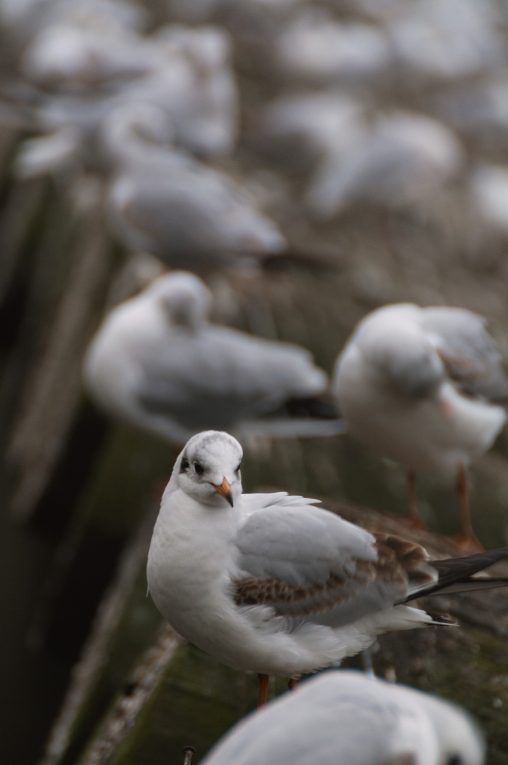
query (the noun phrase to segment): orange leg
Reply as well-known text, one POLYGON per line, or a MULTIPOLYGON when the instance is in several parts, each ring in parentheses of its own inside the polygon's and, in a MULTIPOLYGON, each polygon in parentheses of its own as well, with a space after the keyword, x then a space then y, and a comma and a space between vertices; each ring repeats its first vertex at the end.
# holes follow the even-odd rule
POLYGON ((269 680, 269 675, 265 674, 258 674, 258 679, 259 683, 258 690, 258 707, 266 704, 268 700, 269 680))
POLYGON ((458 470, 456 482, 456 490, 458 498, 459 513, 461 524, 461 533, 453 538, 454 542, 465 551, 480 551, 484 549, 474 532, 472 521, 470 503, 470 486, 465 466, 461 464, 458 470))

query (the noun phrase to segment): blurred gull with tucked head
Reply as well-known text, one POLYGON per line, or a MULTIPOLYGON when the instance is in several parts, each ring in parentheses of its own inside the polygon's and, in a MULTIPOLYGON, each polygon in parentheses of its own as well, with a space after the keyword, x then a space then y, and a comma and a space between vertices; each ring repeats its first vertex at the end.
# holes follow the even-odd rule
POLYGON ((116 234, 131 251, 147 251, 172 267, 201 272, 253 264, 267 256, 280 254, 286 247, 285 239, 274 222, 259 210, 255 202, 240 183, 225 173, 195 160, 168 143, 168 119, 164 111, 142 105, 127 106, 110 115, 104 129, 104 143, 118 169, 110 187, 108 202, 111 222, 116 234))
POLYGON ((482 317, 465 309, 446 307, 421 308, 411 304, 394 304, 375 310, 360 322, 337 361, 333 384, 340 408, 351 434, 376 451, 401 463, 407 469, 410 493, 410 517, 415 524, 419 522, 414 491, 415 475, 421 473, 456 480, 463 534, 456 540, 465 546, 478 547, 471 522, 466 469, 471 462, 490 448, 505 422, 506 414, 501 404, 508 399, 508 382, 502 369, 500 355, 482 317))
POLYGON ((473 720, 460 708, 435 696, 407 687, 396 685, 355 672, 343 670, 327 672, 306 682, 297 692, 286 694, 240 721, 213 749, 201 765, 307 765, 455 765, 484 765, 486 750, 482 735, 473 720))
POLYGON ((328 92, 306 92, 282 96, 267 104, 252 127, 252 143, 257 146, 270 158, 292 171, 308 173, 315 170, 331 153, 336 158, 340 155, 345 156, 357 140, 358 134, 364 129, 363 116, 364 108, 359 101, 351 96, 335 91, 328 92))
POLYGON ((212 297, 204 283, 192 274, 175 272, 159 279, 141 294, 120 305, 109 314, 90 345, 85 362, 85 382, 95 401, 113 415, 177 443, 184 443, 191 434, 206 428, 230 428, 239 433, 288 436, 332 435, 341 431, 342 425, 332 404, 320 398, 328 384, 326 374, 314 364, 310 353, 299 346, 254 337, 242 332, 210 323, 208 318, 212 297))
POLYGON ((319 219, 328 219, 352 206, 369 204, 386 208, 424 205, 432 201, 433 196, 445 184, 457 178, 463 166, 463 153, 460 143, 451 131, 436 120, 417 114, 398 111, 379 118, 372 126, 360 132, 355 143, 345 157, 342 151, 335 155, 333 150, 328 154, 309 185, 306 201, 309 211, 319 219))

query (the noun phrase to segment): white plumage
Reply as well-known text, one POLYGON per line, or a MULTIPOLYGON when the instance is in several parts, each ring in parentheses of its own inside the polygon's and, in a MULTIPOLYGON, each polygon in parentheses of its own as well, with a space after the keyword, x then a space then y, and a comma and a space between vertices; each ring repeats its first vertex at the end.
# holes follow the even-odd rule
MULTIPOLYGON (((429 562, 425 548, 394 536, 372 534, 315 505, 316 500, 288 496, 284 493, 243 495, 240 472, 242 449, 237 440, 225 432, 207 431, 191 438, 177 459, 162 501, 149 550, 147 571, 149 591, 160 612, 181 635, 222 662, 236 668, 257 673, 293 676, 333 664, 370 646, 378 635, 388 631, 411 629, 437 623, 427 612, 405 604, 416 596, 451 586, 457 561, 429 562)), ((484 555, 460 559, 457 578, 463 588, 470 575, 507 554, 497 550, 492 559, 484 555)))
MULTIPOLYGON (((507 399, 508 384, 501 367, 500 356, 482 318, 469 310, 447 307, 423 308, 410 304, 394 304, 374 311, 359 324, 337 360, 333 384, 340 408, 350 433, 372 449, 403 464, 408 471, 446 478, 454 477, 474 460, 490 448, 505 422, 506 413, 499 403, 507 399)), ((471 530, 463 529, 467 536, 471 530)))
POLYGON ((237 432, 273 435, 325 435, 339 432, 342 426, 338 418, 321 418, 319 408, 314 417, 305 417, 287 409, 293 400, 311 399, 324 392, 328 383, 325 373, 315 365, 309 352, 297 345, 258 338, 236 330, 210 323, 208 317, 212 297, 199 277, 183 272, 174 272, 159 279, 140 295, 127 301, 113 310, 99 329, 88 350, 84 366, 85 383, 94 398, 107 412, 182 445, 194 432, 210 427, 231 428, 237 432))
POLYGON ((322 765, 404 765, 446 765, 459 762, 463 765, 482 765, 485 761, 485 743, 473 720, 460 708, 439 698, 407 687, 395 685, 351 671, 330 671, 310 680, 294 693, 288 693, 239 722, 213 749, 202 765, 257 765, 273 762, 279 765, 307 765, 312 762, 322 765))

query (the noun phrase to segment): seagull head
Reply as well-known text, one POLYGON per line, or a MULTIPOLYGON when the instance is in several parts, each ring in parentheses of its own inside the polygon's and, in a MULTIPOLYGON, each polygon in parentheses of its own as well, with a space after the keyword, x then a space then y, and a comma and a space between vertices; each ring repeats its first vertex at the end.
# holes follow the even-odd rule
POLYGON ((226 432, 216 431, 205 431, 192 437, 186 444, 177 461, 177 482, 180 489, 198 502, 214 507, 224 508, 228 505, 234 507, 242 492, 240 468, 243 455, 242 447, 237 440, 226 432))
POLYGON ((172 323, 191 329, 196 329, 205 324, 211 308, 212 296, 205 284, 196 276, 190 273, 181 271, 175 271, 161 277, 154 282, 150 289, 150 293, 161 307, 172 323))
POLYGON ((475 721, 466 713, 452 703, 427 694, 422 694, 419 701, 432 722, 438 743, 440 756, 438 761, 439 765, 482 765, 485 761, 485 745, 483 737, 475 721))

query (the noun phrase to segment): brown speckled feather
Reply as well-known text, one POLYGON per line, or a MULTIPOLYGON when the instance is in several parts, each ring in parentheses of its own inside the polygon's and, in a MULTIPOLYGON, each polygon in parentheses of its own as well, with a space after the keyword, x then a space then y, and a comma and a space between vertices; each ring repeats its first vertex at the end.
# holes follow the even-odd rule
POLYGON ((369 586, 378 585, 381 590, 392 593, 393 602, 405 597, 416 587, 434 585, 437 579, 437 574, 428 564, 428 555, 424 548, 419 545, 390 534, 376 534, 375 538, 376 560, 369 561, 358 559, 352 561, 354 568, 347 577, 331 573, 322 581, 304 586, 295 586, 280 578, 252 576, 238 579, 234 582, 234 601, 239 606, 270 605, 280 614, 297 618, 326 612, 363 595, 369 586))

